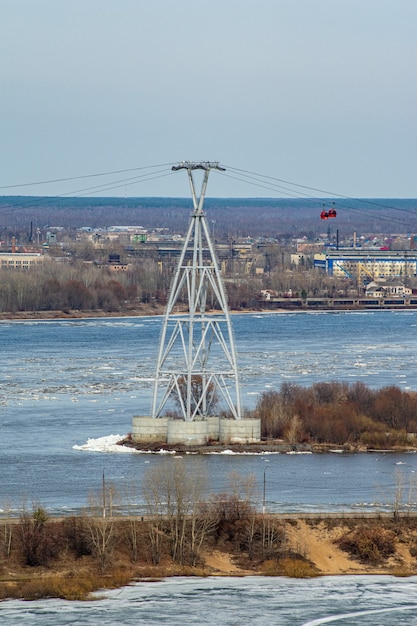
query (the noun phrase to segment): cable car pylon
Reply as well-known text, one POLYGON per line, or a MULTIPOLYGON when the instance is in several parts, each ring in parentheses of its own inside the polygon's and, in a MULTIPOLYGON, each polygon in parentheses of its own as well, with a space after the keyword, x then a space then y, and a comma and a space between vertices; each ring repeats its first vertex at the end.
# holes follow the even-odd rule
POLYGON ((203 207, 210 170, 225 171, 217 162, 200 162, 184 161, 171 168, 175 171, 187 170, 193 204, 193 210, 171 287, 163 321, 158 352, 150 418, 133 417, 132 439, 139 441, 157 441, 163 439, 165 430, 168 443, 204 444, 211 440, 223 442, 250 443, 260 440, 260 421, 256 419, 243 419, 242 414, 238 368, 232 328, 225 290, 210 231, 203 207), (200 169, 203 173, 200 195, 197 195, 194 174, 200 169), (186 308, 186 312, 178 313, 178 308, 186 308))

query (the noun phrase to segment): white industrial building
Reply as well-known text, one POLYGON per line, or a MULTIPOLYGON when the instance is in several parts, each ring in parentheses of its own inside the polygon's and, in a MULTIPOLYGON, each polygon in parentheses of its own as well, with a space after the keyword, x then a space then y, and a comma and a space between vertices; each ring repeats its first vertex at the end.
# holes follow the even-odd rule
POLYGON ((383 278, 387 279, 413 277, 417 275, 417 252, 413 250, 400 250, 396 251, 380 250, 374 250, 369 249, 352 249, 328 250, 324 253, 314 255, 314 266, 325 270, 328 275, 338 277, 349 277, 361 283, 366 283, 383 278))

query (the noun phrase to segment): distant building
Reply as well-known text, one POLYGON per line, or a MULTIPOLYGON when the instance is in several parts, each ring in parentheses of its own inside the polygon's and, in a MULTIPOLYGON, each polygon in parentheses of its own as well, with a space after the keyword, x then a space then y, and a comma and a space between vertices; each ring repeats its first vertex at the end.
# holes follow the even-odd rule
POLYGON ((107 232, 115 232, 142 233, 147 233, 147 230, 142 226, 119 226, 115 225, 117 226, 110 226, 107 228, 107 232))
POLYGON ((412 293, 412 289, 406 287, 401 283, 397 281, 373 281, 366 286, 366 297, 382 298, 388 296, 394 296, 401 297, 413 294, 412 293))
POLYGON ((36 267, 44 263, 45 257, 39 253, 0 253, 0 268, 5 269, 28 270, 36 267))
POLYGON ((123 245, 126 245, 130 243, 146 243, 148 236, 148 231, 141 226, 110 226, 104 231, 96 231, 92 233, 91 238, 94 244, 102 244, 108 242, 118 242, 123 245))
POLYGON ((324 246, 325 245, 321 242, 316 243, 306 242, 301 242, 297 241, 296 247, 296 251, 299 253, 304 253, 306 254, 315 252, 317 253, 322 251, 324 246))
POLYGON ((98 265, 100 268, 104 268, 112 272, 126 272, 132 268, 131 264, 121 262, 121 258, 119 254, 114 254, 109 254, 107 263, 103 263, 98 265))
POLYGON ((292 264, 296 266, 303 265, 305 264, 306 256, 302 253, 298 252, 296 253, 291 253, 290 258, 292 264))
POLYGON ((314 267, 324 269, 329 276, 342 277, 348 277, 356 280, 361 283, 366 283, 381 278, 412 277, 417 275, 417 252, 413 250, 405 250, 391 251, 376 249, 355 249, 328 250, 322 254, 315 254, 314 259, 314 267))

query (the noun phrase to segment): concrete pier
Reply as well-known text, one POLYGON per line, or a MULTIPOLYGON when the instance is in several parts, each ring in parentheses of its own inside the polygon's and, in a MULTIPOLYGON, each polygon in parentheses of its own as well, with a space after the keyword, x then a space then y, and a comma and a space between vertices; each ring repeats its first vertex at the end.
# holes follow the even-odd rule
POLYGON ((260 419, 243 419, 239 420, 227 419, 220 419, 219 436, 219 442, 223 444, 247 444, 260 442, 261 438, 261 426, 260 419))
POLYGON ((168 421, 167 436, 167 444, 178 444, 194 446, 195 445, 206 445, 208 442, 208 421, 204 420, 185 421, 180 419, 172 419, 168 421))
POLYGON ((148 416, 133 416, 132 421, 132 441, 139 443, 159 443, 188 445, 192 446, 199 445, 205 445, 209 442, 218 442, 222 444, 244 444, 259 443, 261 439, 261 425, 259 419, 244 419, 238 420, 221 418, 217 416, 211 416, 204 420, 183 421, 185 420, 164 417, 160 418, 152 418, 148 416))
POLYGON ((209 416, 208 418, 207 416, 208 428, 208 440, 210 441, 214 441, 214 442, 219 440, 220 422, 220 417, 218 416, 209 416))
POLYGON ((157 418, 152 418, 148 416, 133 416, 132 421, 132 440, 136 442, 145 443, 154 443, 167 442, 167 434, 169 418, 165 417, 157 418))

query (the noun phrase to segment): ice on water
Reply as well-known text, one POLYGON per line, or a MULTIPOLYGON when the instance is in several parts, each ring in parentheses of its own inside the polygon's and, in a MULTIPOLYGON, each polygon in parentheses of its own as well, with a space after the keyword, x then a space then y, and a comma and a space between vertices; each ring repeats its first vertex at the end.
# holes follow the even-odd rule
POLYGON ((125 446, 116 445, 125 437, 119 434, 114 435, 110 435, 97 438, 89 438, 85 444, 79 445, 74 445, 72 449, 76 450, 92 452, 103 452, 126 453, 136 452, 136 450, 125 446))
POLYGON ((344 577, 325 577, 307 580, 267 577, 225 578, 220 577, 204 578, 180 578, 168 579, 158 582, 142 582, 121 589, 99 593, 100 599, 84 602, 68 602, 57 600, 43 600, 38 602, 24 603, 20 601, 11 601, 0 604, 0 619, 9 626, 25 623, 35 626, 55 626, 62 623, 75 623, 91 626, 98 624, 109 626, 136 624, 151 625, 162 623, 177 626, 200 623, 209 626, 227 625, 252 626, 316 626, 335 623, 347 626, 415 626, 417 622, 417 604, 413 602, 417 583, 417 578, 402 579, 386 576, 348 576, 344 577))

